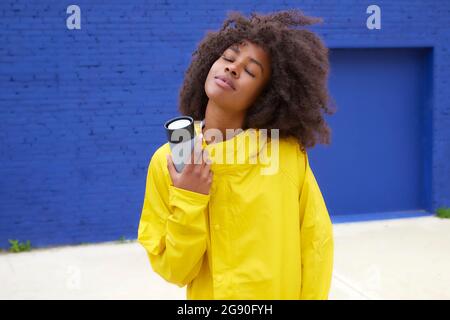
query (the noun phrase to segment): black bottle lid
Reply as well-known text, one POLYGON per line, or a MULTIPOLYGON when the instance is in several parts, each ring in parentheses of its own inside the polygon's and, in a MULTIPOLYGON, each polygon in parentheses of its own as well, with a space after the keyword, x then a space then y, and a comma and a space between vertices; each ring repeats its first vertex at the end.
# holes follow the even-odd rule
POLYGON ((195 132, 194 121, 192 117, 188 116, 178 116, 167 121, 164 125, 166 132, 168 141, 172 143, 178 143, 188 141, 195 137, 195 132), (169 126, 175 122, 181 120, 188 120, 189 124, 181 127, 173 128, 169 129, 169 126), (176 130, 177 134, 173 134, 176 130))

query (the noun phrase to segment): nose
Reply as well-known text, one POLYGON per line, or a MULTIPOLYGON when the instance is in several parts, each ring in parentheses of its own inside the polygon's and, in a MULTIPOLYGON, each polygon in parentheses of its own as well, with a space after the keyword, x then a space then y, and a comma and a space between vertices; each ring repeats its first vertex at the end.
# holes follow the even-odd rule
POLYGON ((232 77, 236 77, 238 73, 237 74, 236 67, 234 64, 231 64, 231 66, 227 66, 225 69, 225 71, 230 72, 232 72, 230 73, 234 76, 232 77))

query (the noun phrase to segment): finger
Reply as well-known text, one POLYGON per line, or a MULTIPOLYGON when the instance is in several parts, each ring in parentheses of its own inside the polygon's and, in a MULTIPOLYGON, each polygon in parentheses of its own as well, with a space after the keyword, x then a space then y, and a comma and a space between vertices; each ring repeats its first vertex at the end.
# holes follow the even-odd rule
POLYGON ((197 135, 194 139, 194 146, 191 152, 188 163, 190 164, 194 164, 195 162, 196 155, 198 151, 197 150, 199 149, 198 144, 198 137, 197 135))
POLYGON ((203 170, 207 173, 205 174, 209 174, 209 173, 211 169, 211 163, 208 163, 209 160, 206 160, 204 165, 202 166, 202 170, 203 170))
POLYGON ((199 174, 203 176, 204 175, 203 162, 202 157, 203 159, 203 151, 202 154, 197 158, 196 163, 193 168, 193 170, 197 172, 199 174))
POLYGON ((205 165, 205 170, 209 170, 207 171, 211 170, 212 162, 209 160, 208 159, 205 165))
POLYGON ((202 169, 206 164, 207 154, 207 150, 203 149, 202 151, 201 160, 200 158, 201 164, 202 169))
POLYGON ((172 160, 172 158, 170 154, 168 154, 166 155, 167 163, 167 167, 170 175, 172 179, 173 181, 173 178, 179 173, 176 170, 176 169, 172 160))
POLYGON ((206 165, 211 164, 211 160, 210 159, 208 150, 204 149, 203 156, 203 163, 202 167, 206 167, 206 165))
POLYGON ((193 168, 193 163, 192 159, 193 157, 192 152, 190 156, 187 160, 183 168, 182 172, 188 172, 192 170, 193 168))
POLYGON ((197 137, 197 140, 195 144, 194 151, 194 164, 196 164, 201 165, 203 162, 203 157, 202 140, 202 136, 200 133, 197 137))
POLYGON ((213 177, 214 175, 213 171, 209 171, 209 178, 211 182, 213 181, 213 177))
POLYGON ((212 176, 211 175, 212 172, 210 168, 210 164, 209 166, 208 164, 203 167, 202 168, 202 175, 204 178, 208 178, 212 176))

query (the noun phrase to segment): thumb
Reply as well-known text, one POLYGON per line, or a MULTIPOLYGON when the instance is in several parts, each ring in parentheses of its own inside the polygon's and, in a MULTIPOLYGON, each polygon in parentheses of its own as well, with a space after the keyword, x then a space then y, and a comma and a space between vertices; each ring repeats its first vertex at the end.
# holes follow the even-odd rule
POLYGON ((173 179, 178 173, 173 163, 172 158, 170 154, 167 154, 166 156, 167 162, 167 166, 169 173, 173 181, 173 179))

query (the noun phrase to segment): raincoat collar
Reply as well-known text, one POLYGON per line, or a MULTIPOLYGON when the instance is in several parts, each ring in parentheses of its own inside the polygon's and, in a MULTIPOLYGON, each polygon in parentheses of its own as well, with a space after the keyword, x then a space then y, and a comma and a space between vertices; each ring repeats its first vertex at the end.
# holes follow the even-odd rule
MULTIPOLYGON (((210 144, 207 144, 205 138, 202 139, 202 145, 203 149, 207 150, 212 163, 211 164, 211 170, 216 173, 223 173, 238 174, 242 173, 244 168, 250 168, 257 165, 259 161, 258 157, 260 152, 267 144, 268 138, 262 139, 260 129, 249 128, 239 133, 227 140, 210 144), (229 163, 227 159, 234 159, 229 163)), ((195 121, 194 126, 197 134, 202 133, 202 129, 204 126, 204 120, 200 121, 195 121)))

